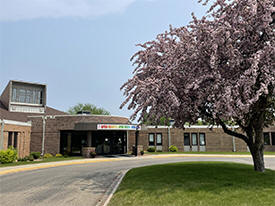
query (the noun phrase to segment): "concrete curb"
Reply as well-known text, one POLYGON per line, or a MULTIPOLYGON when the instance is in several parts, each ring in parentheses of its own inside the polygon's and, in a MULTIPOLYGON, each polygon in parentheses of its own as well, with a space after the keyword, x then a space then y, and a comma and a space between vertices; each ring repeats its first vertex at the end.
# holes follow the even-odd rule
POLYGON ((95 206, 106 206, 108 205, 110 201, 113 196, 114 192, 115 193, 124 177, 129 170, 129 169, 122 171, 115 179, 103 196, 102 201, 101 201, 95 206))

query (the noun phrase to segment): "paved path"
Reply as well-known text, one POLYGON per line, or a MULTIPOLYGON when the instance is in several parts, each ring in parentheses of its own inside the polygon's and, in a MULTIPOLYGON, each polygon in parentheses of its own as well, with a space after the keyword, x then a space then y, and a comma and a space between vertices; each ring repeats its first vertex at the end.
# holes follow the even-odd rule
MULTIPOLYGON (((252 164, 252 159, 248 156, 198 155, 156 155, 139 158, 105 158, 89 160, 75 160, 66 162, 52 163, 45 163, 41 164, 16 167, 16 169, 20 169, 24 171, 14 171, 15 167, 11 168, 0 168, 0 205, 17 206, 17 205, 24 206, 47 206, 63 206, 101 205, 103 200, 107 198, 104 195, 110 186, 121 172, 131 168, 155 164, 189 161, 226 161, 252 164), (9 173, 3 173, 9 170, 9 173)), ((265 157, 266 166, 275 170, 275 157, 265 157)))

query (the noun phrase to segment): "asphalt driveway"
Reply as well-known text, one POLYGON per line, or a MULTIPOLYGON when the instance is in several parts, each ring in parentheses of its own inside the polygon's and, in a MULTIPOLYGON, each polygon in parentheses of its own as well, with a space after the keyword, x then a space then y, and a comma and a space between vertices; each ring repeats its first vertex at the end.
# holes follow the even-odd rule
MULTIPOLYGON (((1 206, 25 206, 47 206, 63 206, 102 205, 106 198, 106 193, 111 185, 123 171, 136 167, 138 167, 155 164, 190 161, 226 161, 250 164, 252 164, 252 161, 250 157, 242 157, 238 156, 234 157, 230 156, 224 157, 215 155, 211 156, 193 155, 195 156, 180 156, 157 155, 141 158, 112 158, 97 162, 59 166, 32 170, 28 170, 15 173, 5 174, 0 176, 0 200, 1 206)), ((275 170, 275 157, 265 158, 266 167, 275 170)))

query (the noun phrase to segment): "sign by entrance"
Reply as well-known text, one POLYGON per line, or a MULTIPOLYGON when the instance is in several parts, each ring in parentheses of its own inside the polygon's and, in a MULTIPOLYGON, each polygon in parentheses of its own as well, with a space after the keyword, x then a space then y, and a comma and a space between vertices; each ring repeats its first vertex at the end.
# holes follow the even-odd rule
POLYGON ((136 129, 140 130, 139 129, 138 125, 129 125, 113 124, 97 124, 97 130, 138 130, 136 129))

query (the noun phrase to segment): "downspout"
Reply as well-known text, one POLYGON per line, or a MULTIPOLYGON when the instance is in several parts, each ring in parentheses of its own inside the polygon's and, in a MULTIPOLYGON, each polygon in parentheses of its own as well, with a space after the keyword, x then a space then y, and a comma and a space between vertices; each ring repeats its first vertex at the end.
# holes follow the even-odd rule
POLYGON ((1 129, 0 142, 0 150, 4 149, 3 148, 3 144, 4 140, 3 142, 4 138, 4 120, 2 120, 4 119, 0 120, 1 125, 1 129))
POLYGON ((171 135, 170 124, 168 127, 168 149, 169 151, 169 147, 171 146, 171 135))
POLYGON ((46 121, 46 116, 43 116, 42 119, 42 125, 43 123, 42 128, 42 147, 41 156, 45 155, 44 154, 45 148, 45 135, 46 121))

